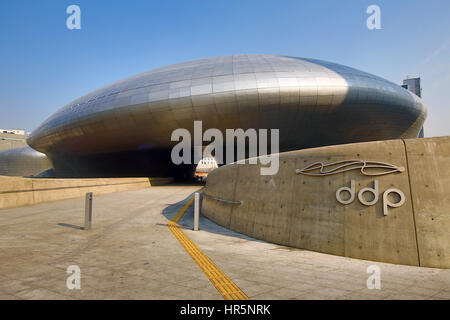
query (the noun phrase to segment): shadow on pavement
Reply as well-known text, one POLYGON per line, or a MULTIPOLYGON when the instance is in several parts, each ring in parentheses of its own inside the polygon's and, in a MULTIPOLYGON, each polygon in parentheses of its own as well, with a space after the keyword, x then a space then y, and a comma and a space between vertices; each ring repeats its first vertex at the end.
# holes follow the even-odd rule
POLYGON ((68 227, 81 230, 82 230, 86 229, 83 227, 70 224, 62 223, 58 223, 57 225, 65 227, 68 227))
MULTIPOLYGON (((262 242, 266 242, 264 241, 255 239, 233 231, 218 225, 212 221, 200 214, 199 225, 199 231, 207 232, 243 239, 253 241, 262 242)), ((195 191, 187 197, 181 201, 177 203, 170 205, 163 210, 162 213, 169 221, 183 208, 183 206, 187 203, 192 196, 193 198, 195 191)), ((186 211, 182 218, 180 220, 178 225, 183 229, 193 230, 194 222, 194 202, 186 211)), ((201 202, 202 195, 200 198, 200 204, 201 202)))

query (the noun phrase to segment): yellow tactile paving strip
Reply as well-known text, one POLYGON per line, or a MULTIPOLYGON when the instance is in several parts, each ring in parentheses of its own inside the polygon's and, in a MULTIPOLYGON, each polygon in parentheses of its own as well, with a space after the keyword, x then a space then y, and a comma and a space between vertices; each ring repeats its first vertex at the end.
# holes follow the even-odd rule
POLYGON ((172 220, 169 221, 168 226, 170 230, 193 259, 207 276, 212 283, 223 297, 226 300, 250 300, 241 290, 197 247, 184 233, 177 225, 178 222, 192 203, 195 197, 192 197, 183 207, 172 220))

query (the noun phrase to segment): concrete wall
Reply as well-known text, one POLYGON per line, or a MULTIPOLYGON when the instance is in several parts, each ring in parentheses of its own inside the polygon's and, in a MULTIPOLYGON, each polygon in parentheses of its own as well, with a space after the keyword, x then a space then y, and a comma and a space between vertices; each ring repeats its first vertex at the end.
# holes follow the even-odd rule
POLYGON ((100 179, 35 179, 0 176, 0 209, 5 208, 30 205, 72 198, 83 197, 86 192, 92 192, 96 195, 122 191, 146 188, 152 186, 165 184, 171 182, 172 178, 122 178, 100 179))
POLYGON ((417 139, 405 140, 409 167, 414 214, 417 228, 418 249, 420 262, 421 265, 432 267, 443 267, 450 268, 450 137, 442 137, 433 139, 417 139))
POLYGON ((244 234, 271 242, 309 250, 356 258, 409 265, 450 268, 450 137, 438 138, 382 141, 315 148, 280 154, 280 170, 275 176, 260 176, 260 165, 236 164, 224 166, 212 172, 208 177, 205 189, 205 196, 201 213, 221 225, 244 234), (328 176, 316 177, 296 174, 296 170, 318 161, 328 163, 352 159, 386 162, 406 168, 404 172, 374 177, 362 175, 358 169, 328 176), (389 208, 387 217, 383 214, 382 193, 389 188, 401 189, 407 201, 399 208, 389 208), (375 205, 365 206, 359 202, 357 194, 363 187, 372 187, 375 179, 379 182, 379 201, 375 205), (336 200, 335 193, 341 187, 349 187, 352 179, 356 182, 355 200, 345 206, 336 200), (215 200, 210 196, 228 200, 243 201, 242 205, 228 203, 215 200))

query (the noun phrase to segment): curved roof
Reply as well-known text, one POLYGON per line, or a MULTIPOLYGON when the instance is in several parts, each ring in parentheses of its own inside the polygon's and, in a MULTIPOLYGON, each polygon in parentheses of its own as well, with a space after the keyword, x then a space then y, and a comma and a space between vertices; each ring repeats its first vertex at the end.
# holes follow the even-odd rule
MULTIPOLYGON (((302 113, 302 119, 312 111, 326 115, 334 112, 341 106, 346 106, 348 111, 370 114, 382 125, 379 115, 391 108, 398 117, 398 123, 387 121, 384 138, 416 136, 426 116, 426 109, 420 98, 396 84, 371 74, 338 64, 312 59, 270 55, 233 55, 183 62, 151 70, 116 82, 82 96, 56 112, 31 134, 27 143, 41 151, 62 152, 88 152, 136 149, 145 143, 164 148, 170 146, 170 132, 177 128, 192 128, 192 120, 203 120, 207 127, 228 128, 284 128, 292 134, 290 120, 279 114, 290 106, 296 116, 302 113), (101 142, 93 145, 84 139, 94 134, 101 142), (128 131, 128 143, 119 136, 128 131), (359 105, 359 111, 349 106, 359 105)), ((303 142, 296 146, 295 140, 286 143, 294 148, 309 145, 303 142)), ((363 141, 374 140, 370 137, 360 137, 363 141)), ((355 136, 356 141, 361 140, 355 136)))
POLYGON ((24 176, 35 175, 40 173, 53 167, 46 155, 35 150, 27 146, 28 147, 9 149, 0 151, 0 175, 11 176, 24 176))

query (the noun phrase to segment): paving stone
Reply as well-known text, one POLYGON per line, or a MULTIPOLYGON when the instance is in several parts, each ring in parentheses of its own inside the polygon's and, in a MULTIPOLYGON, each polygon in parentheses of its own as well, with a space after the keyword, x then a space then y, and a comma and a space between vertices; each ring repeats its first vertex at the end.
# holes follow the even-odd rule
MULTIPOLYGON (((104 195, 94 197, 93 228, 88 231, 67 227, 59 224, 82 225, 84 217, 84 199, 73 199, 25 207, 0 210, 0 299, 222 299, 221 295, 167 227, 167 223, 181 208, 189 195, 200 187, 194 186, 171 185, 104 195), (66 287, 67 269, 71 265, 78 265, 81 270, 81 290, 71 290, 66 287)), ((193 231, 193 207, 191 206, 180 221, 184 232, 250 299, 450 299, 450 270, 414 267, 347 258, 285 247, 257 240, 221 227, 200 216, 200 231, 193 231), (368 290, 366 284, 367 278, 371 275, 366 272, 369 265, 378 265, 381 270, 381 290, 368 290)))

